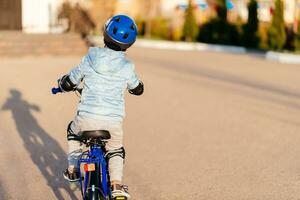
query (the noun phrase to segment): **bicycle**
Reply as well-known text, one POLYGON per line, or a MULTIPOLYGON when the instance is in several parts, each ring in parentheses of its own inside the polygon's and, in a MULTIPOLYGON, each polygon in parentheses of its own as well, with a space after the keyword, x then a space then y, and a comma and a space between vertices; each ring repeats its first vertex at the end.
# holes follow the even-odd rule
MULTIPOLYGON (((77 167, 80 169, 80 179, 79 181, 81 190, 81 194, 84 200, 126 200, 126 197, 117 197, 113 199, 111 195, 111 189, 110 180, 107 161, 105 157, 105 144, 107 140, 111 138, 109 131, 105 130, 93 130, 91 131, 84 131, 79 134, 76 139, 85 145, 89 149, 82 153, 78 161, 77 167), (84 176, 81 175, 84 174, 84 176)), ((52 94, 56 94, 62 92, 60 88, 52 88, 52 94)), ((76 90, 81 93, 80 89, 76 90)))

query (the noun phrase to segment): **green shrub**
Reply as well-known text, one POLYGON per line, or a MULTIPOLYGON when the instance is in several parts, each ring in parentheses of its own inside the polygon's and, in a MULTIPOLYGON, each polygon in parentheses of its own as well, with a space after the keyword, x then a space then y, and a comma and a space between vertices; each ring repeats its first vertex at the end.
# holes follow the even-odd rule
POLYGON ((259 42, 258 33, 258 25, 257 6, 257 1, 255 0, 250 0, 249 4, 248 5, 248 18, 247 23, 243 26, 242 43, 244 46, 254 48, 258 47, 259 42))
POLYGON ((286 41, 286 35, 284 21, 283 14, 284 10, 283 8, 283 4, 282 0, 276 0, 275 3, 275 8, 272 19, 271 24, 269 28, 268 35, 268 42, 269 48, 275 50, 279 50, 283 49, 284 46, 286 41))
POLYGON ((151 36, 152 38, 163 39, 170 39, 171 37, 169 22, 169 20, 165 18, 161 17, 156 17, 151 20, 151 36))
POLYGON ((237 45, 241 44, 240 43, 239 34, 237 28, 237 26, 230 24, 226 21, 216 18, 214 19, 200 27, 200 31, 197 39, 201 42, 216 44, 237 45))
POLYGON ((197 40, 201 42, 216 44, 235 45, 239 45, 240 43, 240 35, 238 30, 238 26, 228 23, 227 18, 227 14, 226 1, 224 0, 218 0, 216 1, 217 5, 217 17, 206 23, 200 27, 200 31, 197 40))
POLYGON ((296 35, 295 33, 295 38, 294 42, 295 50, 300 52, 300 16, 299 18, 298 25, 298 29, 296 35))
POLYGON ((258 33, 259 37, 260 38, 258 47, 262 49, 268 50, 267 49, 269 48, 268 41, 268 30, 269 24, 265 23, 259 23, 258 33))
POLYGON ((186 10, 185 16, 185 20, 183 28, 183 36, 186 41, 194 41, 196 38, 198 34, 198 27, 194 13, 194 7, 191 0, 189 0, 188 8, 186 10))
MULTIPOLYGON (((151 31, 150 33, 151 38, 160 39, 169 39, 171 38, 171 34, 169 28, 169 19, 161 17, 154 17, 156 18, 152 18, 149 22, 151 27, 151 31)), ((144 37, 146 34, 146 20, 143 19, 139 17, 135 18, 135 20, 138 30, 138 35, 144 37)))
POLYGON ((217 18, 218 18, 222 21, 226 21, 227 19, 227 13, 226 0, 218 0, 216 1, 217 7, 217 18))
POLYGON ((179 41, 183 39, 183 32, 181 27, 175 27, 172 31, 172 33, 171 40, 175 41, 179 41))
POLYGON ((145 20, 141 19, 143 18, 138 17, 136 19, 135 17, 135 22, 137 26, 138 30, 138 35, 143 36, 145 35, 145 27, 146 23, 145 20))

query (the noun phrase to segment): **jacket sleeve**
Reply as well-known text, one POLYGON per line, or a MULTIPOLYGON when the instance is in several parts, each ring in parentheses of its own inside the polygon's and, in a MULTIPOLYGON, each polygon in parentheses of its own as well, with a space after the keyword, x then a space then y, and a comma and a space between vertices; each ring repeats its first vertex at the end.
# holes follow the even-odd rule
POLYGON ((84 77, 85 75, 86 70, 92 65, 92 63, 90 55, 91 54, 87 54, 87 55, 83 57, 79 65, 78 65, 69 72, 69 77, 72 83, 78 86, 84 77))
POLYGON ((135 68, 133 64, 132 63, 131 71, 128 82, 127 83, 127 89, 130 90, 134 89, 139 85, 140 81, 135 71, 135 68))

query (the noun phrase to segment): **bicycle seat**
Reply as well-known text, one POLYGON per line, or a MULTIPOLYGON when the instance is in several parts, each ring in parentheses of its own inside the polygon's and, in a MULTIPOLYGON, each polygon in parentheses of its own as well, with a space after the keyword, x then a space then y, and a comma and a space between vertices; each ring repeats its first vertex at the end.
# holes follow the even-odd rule
POLYGON ((84 139, 96 139, 107 140, 111 138, 111 136, 109 132, 110 131, 102 130, 93 130, 89 131, 83 131, 81 134, 81 138, 84 139))

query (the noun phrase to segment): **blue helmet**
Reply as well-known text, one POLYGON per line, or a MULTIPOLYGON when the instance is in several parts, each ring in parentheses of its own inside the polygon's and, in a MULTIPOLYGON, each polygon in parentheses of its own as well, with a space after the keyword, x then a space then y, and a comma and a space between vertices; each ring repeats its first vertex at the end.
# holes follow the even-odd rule
POLYGON ((136 40, 137 34, 137 27, 133 19, 125 15, 116 15, 109 19, 106 23, 104 27, 104 40, 105 44, 110 44, 119 47, 119 50, 125 50, 131 46, 136 40))

